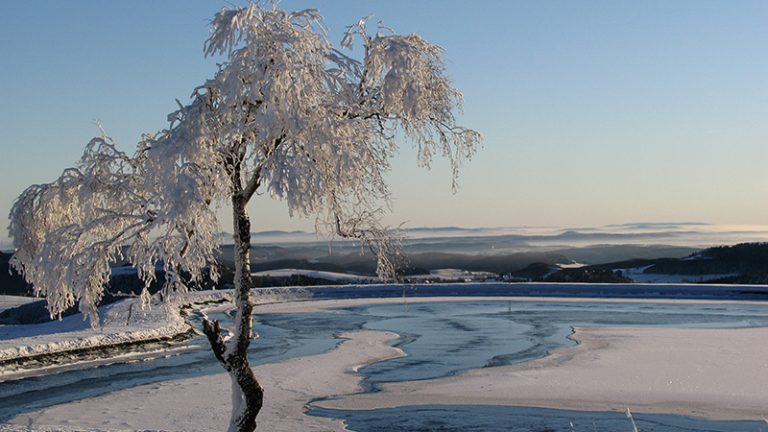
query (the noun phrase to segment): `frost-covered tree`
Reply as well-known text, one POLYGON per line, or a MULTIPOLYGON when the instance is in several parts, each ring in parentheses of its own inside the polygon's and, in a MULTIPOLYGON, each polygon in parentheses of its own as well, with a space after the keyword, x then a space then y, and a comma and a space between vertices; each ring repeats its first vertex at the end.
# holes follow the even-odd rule
POLYGON ((133 156, 122 153, 105 134, 90 141, 79 164, 51 183, 31 186, 18 198, 12 210, 9 230, 15 244, 14 264, 47 300, 52 317, 75 304, 96 323, 97 306, 110 275, 110 264, 122 258, 131 261, 148 287, 160 267, 166 272, 165 293, 183 292, 207 276, 217 279, 215 260, 219 228, 214 211, 220 205, 230 205, 233 213, 235 266, 234 297, 237 313, 234 327, 226 337, 217 321, 204 321, 204 330, 215 356, 233 380, 233 409, 230 431, 254 431, 264 393, 249 365, 246 351, 253 337, 250 262, 250 220, 246 206, 257 192, 285 201, 292 215, 316 216, 319 228, 340 236, 358 239, 377 253, 379 275, 392 275, 396 267, 397 248, 378 221, 390 195, 384 177, 401 139, 414 143, 420 164, 428 167, 435 153, 447 157, 452 167, 454 186, 460 163, 473 155, 481 139, 478 133, 455 124, 454 111, 461 106, 461 96, 445 76, 441 48, 413 34, 402 36, 380 27, 371 35, 364 19, 346 29, 340 49, 363 48, 356 58, 330 45, 317 10, 288 13, 274 6, 266 8, 255 5, 216 13, 204 53, 225 57, 216 74, 193 92, 192 101, 169 115, 169 128, 143 138, 133 156))

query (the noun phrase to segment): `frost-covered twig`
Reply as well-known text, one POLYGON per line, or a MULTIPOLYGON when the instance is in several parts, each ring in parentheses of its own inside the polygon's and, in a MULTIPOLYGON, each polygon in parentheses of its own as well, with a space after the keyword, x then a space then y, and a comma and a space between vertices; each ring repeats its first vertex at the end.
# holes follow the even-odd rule
POLYGON ((626 411, 626 415, 627 417, 630 421, 632 425, 632 431, 634 432, 638 432, 638 429, 636 425, 635 421, 631 412, 629 408, 627 408, 626 411))

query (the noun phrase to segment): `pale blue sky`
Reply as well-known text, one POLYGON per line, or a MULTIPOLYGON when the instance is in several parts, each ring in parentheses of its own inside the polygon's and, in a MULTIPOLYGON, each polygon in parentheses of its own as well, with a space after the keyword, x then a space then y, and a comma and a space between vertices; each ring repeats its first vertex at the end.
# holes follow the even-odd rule
MULTIPOLYGON (((763 224, 767 222, 768 146, 768 2, 760 1, 461 1, 320 1, 286 0, 280 4, 287 9, 318 8, 325 17, 331 40, 337 43, 345 26, 370 13, 401 33, 415 32, 446 48, 447 72, 466 97, 462 123, 485 134, 484 149, 462 170, 459 194, 451 195, 447 164, 438 160, 431 171, 419 170, 407 144, 395 162, 391 180, 396 201, 390 224, 408 221, 409 226, 506 226, 529 225, 590 226, 631 221, 703 221, 724 224, 763 224)), ((141 133, 159 130, 178 99, 186 101, 192 89, 213 73, 216 61, 202 58, 202 47, 208 33, 207 22, 226 3, 214 1, 6 1, 0 4, 0 133, 2 185, 0 192, 0 214, 6 215, 15 196, 31 183, 50 181, 79 158, 82 148, 97 132, 92 120, 99 119, 124 150, 132 150, 141 133)), ((311 221, 288 221, 285 209, 261 198, 252 209, 254 230, 312 228, 311 221)))

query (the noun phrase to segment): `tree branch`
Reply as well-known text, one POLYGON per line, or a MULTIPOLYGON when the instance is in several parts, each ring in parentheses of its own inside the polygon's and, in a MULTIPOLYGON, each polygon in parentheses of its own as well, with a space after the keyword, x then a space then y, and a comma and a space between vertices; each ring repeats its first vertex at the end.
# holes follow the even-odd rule
POLYGON ((261 184, 261 173, 264 165, 260 165, 254 172, 245 187, 238 193, 247 203, 251 198, 259 188, 261 184))
MULTIPOLYGON (((252 197, 261 185, 261 176, 263 168, 263 164, 260 164, 254 171, 251 177, 243 189, 236 193, 244 199, 246 203, 249 202, 252 197)), ((284 140, 286 136, 284 132, 277 138, 267 152, 267 157, 271 156, 277 149, 284 140)))
POLYGON ((226 348, 224 341, 221 335, 221 329, 219 321, 217 320, 212 321, 204 317, 203 322, 203 331, 209 342, 215 357, 225 369, 229 371, 231 367, 224 358, 224 355, 226 348))

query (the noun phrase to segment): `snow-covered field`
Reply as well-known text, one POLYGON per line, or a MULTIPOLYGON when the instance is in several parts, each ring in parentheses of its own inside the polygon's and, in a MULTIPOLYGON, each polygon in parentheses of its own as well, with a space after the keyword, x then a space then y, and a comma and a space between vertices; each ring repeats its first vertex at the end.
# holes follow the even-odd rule
POLYGON ((414 280, 423 279, 431 279, 452 280, 468 282, 477 280, 497 278, 497 274, 486 272, 466 271, 466 270, 446 268, 448 269, 439 269, 431 270, 429 274, 425 275, 417 275, 409 277, 414 280))
POLYGON ((271 270, 252 273, 253 276, 260 277, 288 277, 297 275, 339 282, 350 283, 369 283, 379 280, 372 276, 358 275, 354 274, 312 270, 300 269, 277 269, 275 270, 271 270))
MULTIPOLYGON (((337 282, 354 284, 355 283, 360 284, 379 283, 381 280, 374 276, 313 270, 285 268, 287 269, 280 269, 270 270, 252 273, 253 276, 260 277, 288 277, 296 275, 304 276, 337 282)), ((447 268, 431 270, 428 274, 410 275, 409 279, 413 281, 425 281, 436 280, 469 282, 481 280, 494 279, 499 275, 488 272, 481 272, 447 268)))
POLYGON ((711 274, 696 275, 678 274, 668 274, 646 273, 644 271, 652 266, 648 266, 620 269, 623 275, 631 279, 637 283, 667 283, 671 284, 686 283, 698 283, 720 279, 740 275, 737 273, 711 274))

